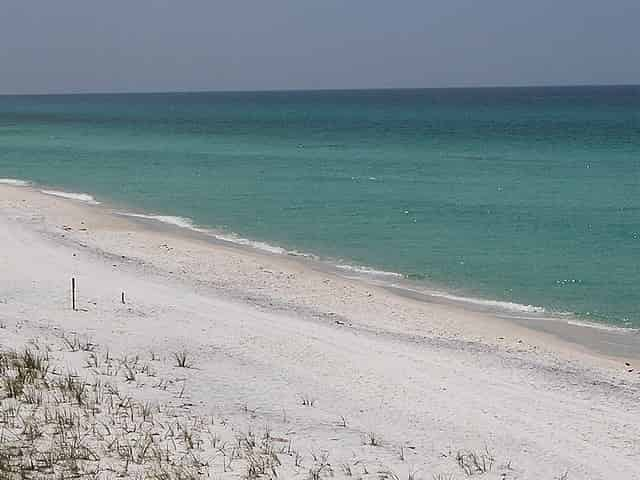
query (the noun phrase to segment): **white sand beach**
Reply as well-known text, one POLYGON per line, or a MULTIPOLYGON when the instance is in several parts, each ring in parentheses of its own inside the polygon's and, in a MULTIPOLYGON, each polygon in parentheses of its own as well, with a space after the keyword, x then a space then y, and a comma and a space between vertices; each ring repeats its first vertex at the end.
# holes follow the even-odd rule
MULTIPOLYGON (((294 448, 279 454, 278 478, 310 478, 314 464, 330 463, 317 477, 354 478, 466 478, 470 473, 489 479, 640 479, 640 365, 637 336, 628 343, 628 351, 600 348, 607 340, 579 341, 595 334, 584 327, 562 327, 564 335, 451 304, 407 298, 385 288, 326 271, 310 262, 207 240, 204 236, 117 215, 110 207, 48 195, 26 186, 0 185, 0 323, 0 347, 19 349, 32 340, 49 347, 53 358, 82 375, 91 375, 79 351, 75 357, 63 353, 62 335, 83 337, 114 356, 152 360, 154 379, 121 380, 134 398, 159 400, 167 396, 157 388, 159 378, 181 383, 180 403, 189 415, 209 415, 221 420, 228 432, 268 432, 294 448), (493 458, 487 472, 465 472, 458 459, 467 451, 493 458), (193 368, 176 368, 174 352, 187 351, 193 368), (78 312, 71 309, 70 278, 78 281, 78 312)), ((211 478, 246 478, 244 468, 226 469, 220 456, 212 452, 208 467, 211 478)))

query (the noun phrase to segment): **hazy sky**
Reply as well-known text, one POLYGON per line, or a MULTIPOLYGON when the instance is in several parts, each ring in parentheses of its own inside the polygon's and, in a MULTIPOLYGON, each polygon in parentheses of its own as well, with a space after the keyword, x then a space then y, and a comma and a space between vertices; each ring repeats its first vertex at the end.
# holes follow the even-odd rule
POLYGON ((45 92, 288 89, 502 85, 640 83, 640 0, 315 0, 54 0, 0 0, 0 93, 45 92))

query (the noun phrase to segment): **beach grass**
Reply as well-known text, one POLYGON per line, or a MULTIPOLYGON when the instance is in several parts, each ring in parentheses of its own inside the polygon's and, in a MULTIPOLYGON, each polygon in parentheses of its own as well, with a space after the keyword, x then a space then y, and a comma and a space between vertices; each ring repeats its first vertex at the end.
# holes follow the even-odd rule
POLYGON ((123 478, 179 480, 207 478, 211 471, 241 472, 246 479, 277 478, 281 455, 268 432, 263 435, 232 433, 213 418, 195 415, 171 402, 140 401, 124 391, 123 386, 133 383, 139 375, 149 376, 148 367, 134 358, 113 359, 108 352, 101 354, 94 348, 77 348, 82 343, 64 336, 63 343, 72 352, 85 354, 88 375, 62 370, 59 363, 53 363, 48 349, 26 348, 22 350, 3 349, 0 353, 0 423, 2 427, 0 438, 0 478, 9 480, 28 478, 123 478))
MULTIPOLYGON (((418 474, 409 468, 408 476, 401 476, 382 465, 370 468, 368 462, 358 459, 333 467, 328 451, 312 452, 306 457, 294 447, 291 439, 276 436, 268 426, 260 433, 250 429, 243 431, 232 428, 223 420, 194 413, 184 401, 185 387, 173 378, 157 379, 155 371, 137 355, 114 357, 109 351, 76 336, 62 336, 58 349, 33 342, 21 350, 0 348, 0 478, 9 480, 29 478, 48 479, 65 478, 183 480, 211 478, 240 478, 248 480, 286 478, 310 480, 337 477, 416 480, 418 474), (136 399, 136 392, 150 386, 156 392, 153 399, 136 399), (61 366, 70 360, 69 355, 78 357, 69 362, 84 365, 81 372, 61 366)), ((486 475, 492 472, 496 457, 486 449, 482 451, 460 450, 450 456, 457 463, 459 475, 466 477, 486 475)), ((187 368, 190 364, 188 351, 175 353, 173 368, 187 368)), ((364 433, 364 444, 368 447, 381 447, 383 443, 375 431, 364 433)), ((459 478, 453 473, 439 473, 431 477, 438 480, 459 478)), ((314 402, 304 395, 303 406, 312 406, 314 402)), ((400 460, 405 463, 405 448, 400 447, 400 460)), ((343 416, 339 430, 346 430, 346 421, 343 416)))

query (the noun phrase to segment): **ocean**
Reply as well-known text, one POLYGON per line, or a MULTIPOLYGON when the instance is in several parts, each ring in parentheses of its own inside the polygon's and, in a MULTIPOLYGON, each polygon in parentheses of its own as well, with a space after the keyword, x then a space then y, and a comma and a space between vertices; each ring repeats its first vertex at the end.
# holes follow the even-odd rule
POLYGON ((208 232, 217 237, 277 253, 313 256, 354 274, 367 274, 393 285, 406 280, 414 286, 445 297, 503 308, 515 312, 571 315, 589 322, 640 328, 640 87, 613 87, 514 88, 204 93, 112 94, 32 96, 0 96, 0 178, 5 182, 25 181, 53 194, 73 194, 78 201, 110 203, 122 211, 208 232))

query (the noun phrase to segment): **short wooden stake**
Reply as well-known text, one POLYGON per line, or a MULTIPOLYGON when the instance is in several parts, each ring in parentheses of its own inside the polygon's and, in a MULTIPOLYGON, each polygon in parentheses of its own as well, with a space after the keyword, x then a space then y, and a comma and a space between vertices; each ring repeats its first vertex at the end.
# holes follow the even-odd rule
POLYGON ((71 285, 72 287, 72 307, 73 311, 76 311, 76 281, 75 277, 72 277, 71 285))
POLYGON ((122 304, 125 304, 125 292, 122 292, 121 295, 121 300, 122 304))

